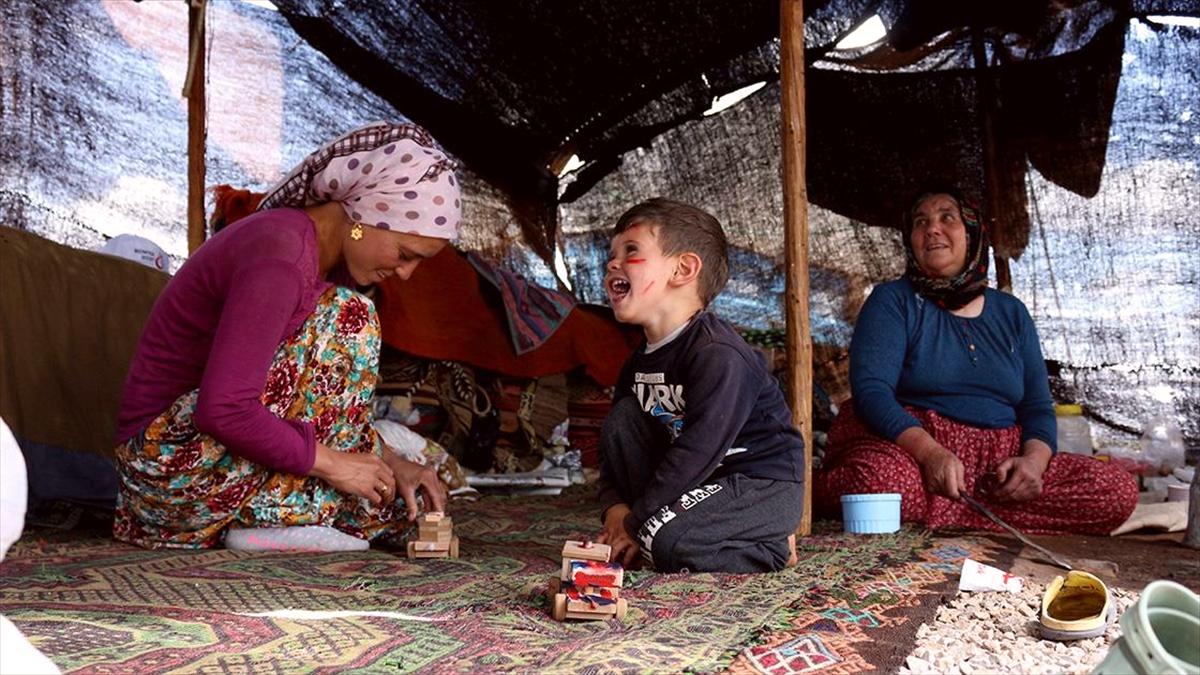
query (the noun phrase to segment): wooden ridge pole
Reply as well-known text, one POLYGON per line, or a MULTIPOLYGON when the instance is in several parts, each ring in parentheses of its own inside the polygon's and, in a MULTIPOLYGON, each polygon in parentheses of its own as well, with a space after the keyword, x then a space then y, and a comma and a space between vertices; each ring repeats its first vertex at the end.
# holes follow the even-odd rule
POLYGON ((805 64, 803 12, 803 0, 781 0, 781 68, 782 148, 786 286, 785 311, 787 332, 788 396, 792 406, 793 421, 800 430, 804 441, 804 500, 798 536, 806 536, 811 532, 812 512, 812 427, 811 423, 812 355, 809 320, 808 205, 806 182, 806 138, 804 68, 805 64))
POLYGON ((205 18, 206 0, 189 0, 189 59, 187 76, 182 93, 188 101, 188 190, 187 207, 188 229, 188 254, 194 253, 204 241, 206 236, 206 226, 204 202, 206 175, 206 120, 205 65, 206 59, 205 18))

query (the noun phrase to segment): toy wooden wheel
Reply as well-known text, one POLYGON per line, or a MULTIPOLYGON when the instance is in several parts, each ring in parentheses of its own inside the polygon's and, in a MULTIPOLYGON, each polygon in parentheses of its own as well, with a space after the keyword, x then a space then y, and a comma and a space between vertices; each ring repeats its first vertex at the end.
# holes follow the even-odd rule
POLYGON ((616 613, 615 615, 617 619, 624 619, 626 615, 627 611, 627 601, 623 598, 618 598, 616 605, 616 613))
POLYGON ((561 580, 556 577, 552 577, 548 585, 549 592, 549 596, 552 597, 560 592, 561 588, 561 580))
POLYGON ((558 621, 564 621, 566 617, 567 607, 567 597, 563 594, 559 593, 554 595, 553 618, 558 621))
POLYGON ((450 557, 455 559, 459 558, 459 541, 457 537, 452 537, 450 544, 449 553, 450 557))

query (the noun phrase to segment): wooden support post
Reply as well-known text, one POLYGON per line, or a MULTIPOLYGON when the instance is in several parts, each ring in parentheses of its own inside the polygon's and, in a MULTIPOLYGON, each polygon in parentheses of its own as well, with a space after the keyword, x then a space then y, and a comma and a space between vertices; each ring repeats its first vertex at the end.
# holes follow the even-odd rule
POLYGON ((1183 545, 1195 549, 1200 549, 1200 467, 1195 472, 1189 490, 1188 518, 1183 545))
POLYGON ((803 0, 781 0, 781 69, 782 147, 786 285, 785 308, 787 333, 788 391, 794 422, 801 431, 804 441, 805 463, 805 495, 798 535, 805 536, 811 532, 812 510, 812 428, 811 424, 812 354, 809 320, 809 288, 807 198, 805 157, 806 145, 804 69, 805 64, 803 0))
POLYGON ((993 258, 998 290, 1011 293, 1011 273, 1008 256, 1001 253, 1001 246, 996 244, 1006 242, 1008 224, 996 217, 1002 202, 1001 188, 998 179, 998 153, 996 147, 996 116, 998 107, 997 92, 988 69, 988 62, 982 34, 980 28, 973 28, 972 33, 972 46, 977 92, 977 101, 982 139, 982 159, 984 179, 984 223, 991 233, 993 244, 993 258))
POLYGON ((998 290, 1012 294, 1012 284, 1011 271, 1008 258, 995 251, 993 256, 998 290))
POLYGON ((188 71, 182 95, 188 99, 188 195, 187 207, 188 225, 188 254, 194 253, 206 238, 206 225, 204 201, 206 177, 206 122, 205 65, 206 57, 205 20, 206 0, 189 0, 189 56, 188 71))

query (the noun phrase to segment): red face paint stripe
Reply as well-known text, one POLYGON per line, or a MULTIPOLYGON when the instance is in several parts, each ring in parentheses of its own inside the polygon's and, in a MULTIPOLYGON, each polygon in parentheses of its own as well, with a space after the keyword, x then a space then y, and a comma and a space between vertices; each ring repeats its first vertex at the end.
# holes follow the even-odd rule
POLYGON ((646 259, 636 258, 632 258, 625 260, 626 264, 633 264, 644 263, 646 259))

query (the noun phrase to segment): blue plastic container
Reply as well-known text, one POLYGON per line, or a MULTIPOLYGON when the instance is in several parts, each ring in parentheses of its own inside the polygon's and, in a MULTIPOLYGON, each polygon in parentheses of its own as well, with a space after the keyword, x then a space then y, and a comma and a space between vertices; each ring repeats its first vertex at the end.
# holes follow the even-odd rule
POLYGON ((841 499, 844 527, 845 532, 860 534, 891 533, 898 531, 900 527, 900 515, 901 495, 897 493, 882 493, 880 494, 865 494, 843 495, 841 499))

